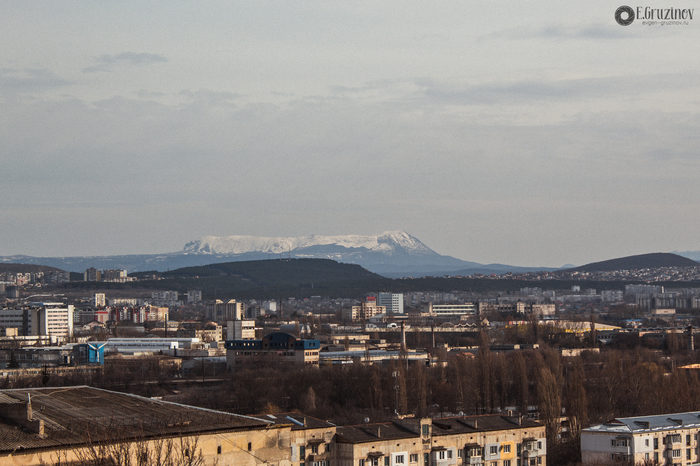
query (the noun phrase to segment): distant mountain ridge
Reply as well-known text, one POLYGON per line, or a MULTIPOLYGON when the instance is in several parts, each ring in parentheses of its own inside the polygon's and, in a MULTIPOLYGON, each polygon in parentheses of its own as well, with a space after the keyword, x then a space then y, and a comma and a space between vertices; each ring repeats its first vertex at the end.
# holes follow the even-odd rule
POLYGON ((206 236, 187 243, 182 251, 164 254, 51 258, 24 256, 0 257, 0 263, 9 262, 48 265, 75 272, 81 272, 90 267, 101 269, 125 269, 130 272, 154 270, 159 271, 217 263, 271 259, 279 257, 331 259, 343 263, 358 264, 372 272, 384 275, 405 276, 441 275, 460 269, 479 268, 481 264, 438 254, 416 238, 403 231, 389 231, 375 236, 357 235, 281 237, 228 236, 224 237, 206 236))
POLYGON ((595 272, 608 271, 658 268, 665 267, 699 267, 700 263, 688 258, 672 253, 650 253, 648 254, 636 255, 587 264, 582 266, 569 269, 567 271, 595 272))
POLYGON ((389 255, 407 252, 430 255, 437 254, 416 238, 402 231, 389 231, 377 236, 357 235, 347 235, 329 236, 313 235, 301 237, 267 237, 245 236, 228 236, 224 237, 206 236, 186 244, 183 253, 216 254, 226 255, 259 252, 277 254, 282 254, 318 246, 336 246, 351 249, 366 249, 372 251, 379 251, 389 255))

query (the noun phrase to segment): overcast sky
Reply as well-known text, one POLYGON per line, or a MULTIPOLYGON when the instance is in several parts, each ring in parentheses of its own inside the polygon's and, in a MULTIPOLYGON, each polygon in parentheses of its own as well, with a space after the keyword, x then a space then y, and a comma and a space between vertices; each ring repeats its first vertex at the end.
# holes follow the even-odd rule
MULTIPOLYGON (((203 235, 303 236, 308 235, 379 234, 387 230, 406 230, 437 252, 476 262, 536 266, 579 264, 634 254, 700 249, 700 16, 683 26, 645 26, 638 20, 626 28, 614 22, 615 4, 608 1, 375 1, 53 2, 0 1, 0 255, 66 256, 173 252, 203 235)), ((694 8, 694 1, 675 2, 675 8, 694 8)), ((640 6, 665 7, 656 0, 640 6)))

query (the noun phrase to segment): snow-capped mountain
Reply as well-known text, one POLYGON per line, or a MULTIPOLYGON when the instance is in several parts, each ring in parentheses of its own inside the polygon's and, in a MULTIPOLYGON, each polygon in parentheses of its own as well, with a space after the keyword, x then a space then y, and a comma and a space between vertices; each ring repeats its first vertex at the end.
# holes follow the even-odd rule
POLYGON ((405 253, 430 255, 437 254, 416 238, 403 231, 389 231, 377 236, 355 235, 326 236, 316 235, 300 237, 267 237, 245 236, 228 236, 224 237, 206 236, 186 244, 183 253, 226 255, 256 252, 275 254, 285 254, 316 246, 335 246, 347 249, 364 249, 389 255, 405 253))
POLYGON ((0 262, 8 262, 49 265, 74 272, 81 272, 90 267, 101 269, 120 268, 132 272, 153 270, 162 271, 184 267, 236 261, 272 259, 283 257, 332 259, 340 262, 357 264, 375 273, 394 276, 404 276, 439 275, 450 271, 481 266, 479 264, 441 255, 430 249, 418 239, 403 231, 389 231, 376 236, 356 235, 323 236, 315 235, 301 237, 205 236, 187 243, 182 251, 165 254, 50 258, 25 256, 0 257, 0 262))
POLYGON ((480 265, 439 254, 429 248, 418 239, 403 231, 389 231, 376 236, 356 235, 285 237, 230 236, 222 237, 206 236, 186 244, 181 254, 199 257, 206 256, 219 262, 226 260, 244 260, 267 259, 280 256, 298 258, 322 258, 335 260, 339 262, 358 264, 371 271, 380 274, 389 273, 399 275, 416 271, 427 273, 480 265))
POLYGON ((301 237, 205 236, 187 243, 182 251, 161 254, 81 257, 46 257, 14 256, 0 257, 0 263, 18 263, 47 265, 74 272, 82 272, 91 266, 100 269, 125 269, 130 272, 147 271, 164 271, 185 267, 237 261, 272 259, 284 257, 330 259, 345 263, 358 264, 372 272, 390 277, 441 275, 466 275, 477 272, 486 274, 534 270, 542 270, 542 268, 525 268, 496 264, 484 265, 438 254, 416 238, 403 231, 389 231, 376 236, 354 235, 323 236, 315 235, 301 237))

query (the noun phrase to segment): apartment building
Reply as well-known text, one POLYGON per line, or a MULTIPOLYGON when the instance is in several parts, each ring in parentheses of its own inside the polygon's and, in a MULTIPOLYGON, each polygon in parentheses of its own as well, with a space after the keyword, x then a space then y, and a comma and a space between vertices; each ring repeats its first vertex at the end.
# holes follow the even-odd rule
POLYGON ((93 455, 96 463, 107 464, 136 463, 136 455, 147 453, 155 456, 169 454, 191 458, 204 465, 231 464, 245 466, 263 464, 298 466, 441 466, 459 465, 518 466, 546 465, 545 427, 538 422, 500 415, 473 416, 436 419, 398 419, 391 422, 341 427, 297 413, 244 416, 104 390, 82 386, 53 388, 30 388, 0 391, 0 466, 17 464, 36 465, 78 462, 93 455), (102 449, 98 446, 110 444, 119 447, 102 449))
POLYGON ((6 309, 0 310, 0 328, 17 328, 20 335, 27 336, 35 336, 42 335, 62 337, 69 337, 73 336, 73 329, 74 317, 73 319, 74 306, 61 303, 41 302, 34 302, 20 309, 6 309))
POLYGON ((385 306, 387 315, 400 314, 404 314, 404 305, 403 294, 397 293, 393 293, 382 292, 378 293, 377 292, 376 303, 379 306, 385 306))
POLYGON ((244 318, 245 314, 244 304, 233 299, 226 302, 217 299, 212 303, 208 304, 206 310, 206 317, 211 320, 217 322, 235 320, 241 320, 244 318))
POLYGON ((544 426, 537 422, 516 417, 497 415, 486 415, 436 419, 398 419, 387 423, 337 427, 334 466, 439 466, 462 465, 514 466, 546 465, 546 443, 544 426))
POLYGON ((386 306, 382 306, 378 305, 375 297, 368 297, 365 302, 363 302, 358 306, 353 306, 350 308, 343 309, 343 319, 350 321, 355 321, 368 320, 374 316, 386 313, 386 306))
POLYGON ((698 455, 698 434, 700 430, 700 412, 688 412, 684 413, 667 414, 614 419, 605 423, 581 430, 581 442, 582 462, 589 463, 617 460, 628 461, 634 464, 649 462, 678 466, 687 466, 700 463, 700 455, 698 455))

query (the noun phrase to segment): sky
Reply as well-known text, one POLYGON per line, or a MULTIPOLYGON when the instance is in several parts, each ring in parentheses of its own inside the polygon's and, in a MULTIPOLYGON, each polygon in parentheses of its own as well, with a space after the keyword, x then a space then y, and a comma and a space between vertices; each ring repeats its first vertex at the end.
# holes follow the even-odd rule
MULTIPOLYGON (((615 22, 616 4, 606 1, 332 1, 32 1, 0 1, 0 255, 69 256, 179 252, 186 243, 206 235, 302 236, 355 234, 376 235, 388 230, 406 230, 436 252, 475 262, 554 267, 653 252, 700 250, 700 10, 689 0, 673 3, 674 8, 692 8, 697 17, 684 25, 646 25, 638 18, 628 27, 615 22)), ((631 6, 667 8, 669 3, 653 0, 631 6)))

